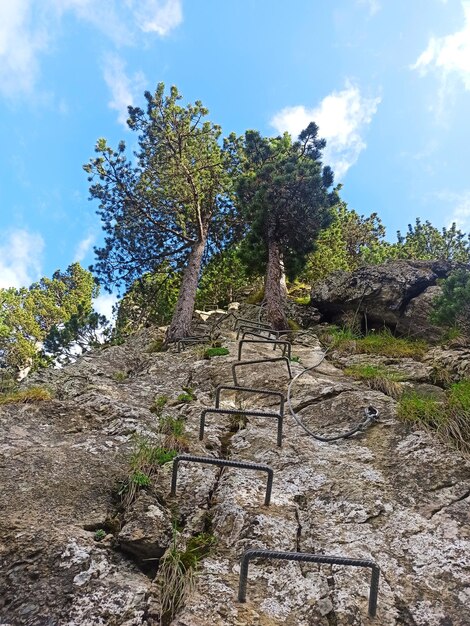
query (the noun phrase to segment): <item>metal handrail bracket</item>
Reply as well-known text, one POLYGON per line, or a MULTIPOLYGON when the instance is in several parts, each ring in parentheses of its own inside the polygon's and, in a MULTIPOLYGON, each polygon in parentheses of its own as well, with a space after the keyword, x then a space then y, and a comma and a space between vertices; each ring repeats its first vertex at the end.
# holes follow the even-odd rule
POLYGON ((308 553, 292 552, 284 552, 265 550, 249 549, 242 555, 240 573, 238 597, 238 601, 242 603, 246 601, 246 591, 247 585, 249 560, 259 558, 306 562, 320 563, 371 568, 372 572, 370 586, 368 613, 372 617, 376 616, 380 569, 373 560, 353 559, 345 557, 320 555, 308 553))
POLYGON ((273 469, 268 465, 239 461, 234 461, 226 459, 218 459, 211 457, 204 457, 189 455, 178 455, 173 460, 171 488, 171 494, 173 497, 176 493, 178 467, 180 462, 192 462, 215 465, 222 467, 233 467, 241 469, 246 469, 266 472, 268 476, 266 490, 264 505, 269 506, 271 497, 273 478, 273 469))
POLYGON ((204 435, 206 415, 209 413, 214 414, 239 415, 251 417, 271 417, 277 419, 278 423, 277 432, 277 446, 282 447, 283 421, 283 416, 279 413, 247 410, 233 409, 207 408, 202 411, 200 419, 199 440, 203 440, 204 435))

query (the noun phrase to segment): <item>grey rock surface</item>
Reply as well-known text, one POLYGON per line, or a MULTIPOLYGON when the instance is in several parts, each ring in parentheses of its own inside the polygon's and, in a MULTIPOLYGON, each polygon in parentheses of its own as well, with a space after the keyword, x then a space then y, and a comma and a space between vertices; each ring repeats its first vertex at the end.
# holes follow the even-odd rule
MULTIPOLYGON (((231 354, 204 361, 199 345, 177 353, 148 353, 153 337, 149 330, 133 335, 126 344, 97 351, 60 370, 43 371, 36 379, 56 391, 57 400, 34 405, 7 405, 0 407, 1 451, 0 624, 21 625, 159 625, 159 588, 137 564, 147 555, 160 555, 173 536, 169 523, 175 514, 182 523, 181 536, 188 538, 203 530, 216 536, 216 546, 200 561, 192 588, 172 622, 173 626, 261 626, 360 625, 467 626, 470 595, 470 464, 431 435, 396 420, 394 400, 347 377, 329 361, 297 381, 293 390, 293 405, 307 427, 321 433, 342 433, 358 422, 369 404, 380 409, 380 422, 355 436, 329 445, 308 437, 290 416, 285 416, 283 448, 276 447, 275 421, 256 417, 235 424, 226 416, 208 416, 204 442, 198 440, 199 418, 202 408, 212 406, 215 386, 229 383, 237 346, 232 332, 224 328, 221 338, 231 354), (142 493, 128 511, 118 512, 115 487, 128 473, 128 458, 136 432, 159 443, 158 419, 149 409, 156 396, 167 395, 169 414, 184 418, 190 453, 266 463, 275 469, 271 506, 264 507, 265 474, 186 463, 180 467, 176 498, 169 498, 171 463, 162 467, 151 490, 142 493), (367 617, 369 572, 359 568, 264 561, 250 564, 247 603, 236 602, 240 557, 245 549, 254 547, 374 559, 381 569, 377 620, 367 617), (184 386, 191 386, 197 399, 185 404, 176 401, 184 386), (97 528, 105 528, 108 536, 98 543, 94 537, 97 528)), ((241 378, 250 385, 287 390, 286 369, 279 364, 247 366, 241 378)), ((292 363, 294 374, 319 361, 321 350, 314 336, 293 346, 300 363, 292 363)), ((223 397, 223 407, 275 409, 276 400, 230 392, 223 397)), ((402 369, 417 383, 424 383, 430 363, 417 367, 405 362, 402 369)), ((272 349, 254 345, 246 349, 246 358, 272 355, 272 349)))

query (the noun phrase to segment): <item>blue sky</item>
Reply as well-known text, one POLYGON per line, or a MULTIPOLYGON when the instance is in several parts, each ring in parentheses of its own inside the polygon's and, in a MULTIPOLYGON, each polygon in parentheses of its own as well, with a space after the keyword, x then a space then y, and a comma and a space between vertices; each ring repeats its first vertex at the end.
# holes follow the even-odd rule
POLYGON ((254 128, 269 136, 287 130, 296 135, 313 118, 328 143, 324 157, 343 184, 342 197, 360 214, 379 213, 391 239, 417 217, 431 220, 438 228, 456 221, 461 230, 470 231, 470 123, 470 0, 176 0, 6 0, 0 3, 0 127, 2 146, 0 157, 0 287, 25 285, 78 259, 85 267, 93 262, 93 245, 100 245, 102 235, 95 204, 88 201, 88 184, 82 166, 92 155, 97 137, 106 137, 113 146, 123 137, 131 147, 136 138, 125 128, 126 105, 142 103, 144 90, 153 90, 158 82, 177 85, 186 102, 201 99, 210 111, 210 119, 221 125, 225 134, 254 128))

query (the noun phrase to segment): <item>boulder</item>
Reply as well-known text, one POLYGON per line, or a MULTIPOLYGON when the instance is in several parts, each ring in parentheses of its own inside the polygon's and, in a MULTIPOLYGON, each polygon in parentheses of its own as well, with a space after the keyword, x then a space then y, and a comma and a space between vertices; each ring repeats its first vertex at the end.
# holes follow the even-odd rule
MULTIPOLYGON (((422 261, 398 260, 388 262, 379 266, 364 266, 352 272, 337 271, 313 287, 311 295, 311 305, 319 309, 326 321, 338 321, 346 313, 354 312, 368 327, 376 325, 385 325, 395 329, 405 316, 402 328, 411 329, 419 328, 421 333, 426 333, 426 321, 422 315, 417 322, 417 310, 420 306, 409 308, 412 301, 423 294, 430 287, 435 286, 438 279, 447 277, 454 266, 448 261, 422 261)), ((428 303, 433 292, 427 294, 428 303)))
POLYGON ((437 285, 428 288, 410 301, 403 314, 397 321, 396 330, 399 334, 415 338, 421 338, 430 341, 438 341, 442 339, 445 333, 445 329, 430 322, 430 316, 433 309, 434 300, 442 293, 441 287, 437 285))

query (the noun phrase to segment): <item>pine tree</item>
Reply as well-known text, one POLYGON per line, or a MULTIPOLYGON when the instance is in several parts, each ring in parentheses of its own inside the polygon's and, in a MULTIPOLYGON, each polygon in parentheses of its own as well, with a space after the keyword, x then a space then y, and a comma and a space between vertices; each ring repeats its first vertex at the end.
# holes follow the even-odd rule
POLYGON ((244 151, 245 156, 244 171, 238 182, 237 193, 241 210, 250 229, 244 242, 245 256, 252 270, 265 270, 265 296, 268 319, 274 328, 287 329, 287 321, 284 309, 285 292, 283 288, 284 267, 290 279, 297 274, 305 262, 306 255, 313 250, 315 240, 320 230, 328 226, 332 219, 331 207, 338 202, 337 191, 332 189, 334 172, 328 166, 323 167, 319 157, 327 142, 317 138, 319 128, 312 122, 299 136, 298 141, 293 142, 286 132, 282 137, 265 138, 255 131, 249 131, 245 134, 244 151))
POLYGON ((129 128, 139 134, 138 150, 133 161, 125 156, 126 147, 123 141, 114 152, 102 138, 98 141, 96 149, 99 155, 83 167, 90 175, 92 197, 100 201, 98 212, 102 219, 106 235, 104 248, 95 250, 98 260, 93 269, 108 287, 114 284, 130 287, 136 279, 148 272, 154 273, 166 260, 172 268, 184 268, 177 302, 167 334, 167 342, 189 334, 201 264, 208 241, 220 235, 216 230, 226 213, 231 210, 229 195, 231 180, 227 171, 230 154, 219 145, 220 127, 204 119, 209 112, 199 101, 184 107, 177 104, 181 97, 176 87, 172 87, 169 96, 164 96, 164 85, 160 82, 154 94, 145 93, 148 108, 129 107, 129 128))

